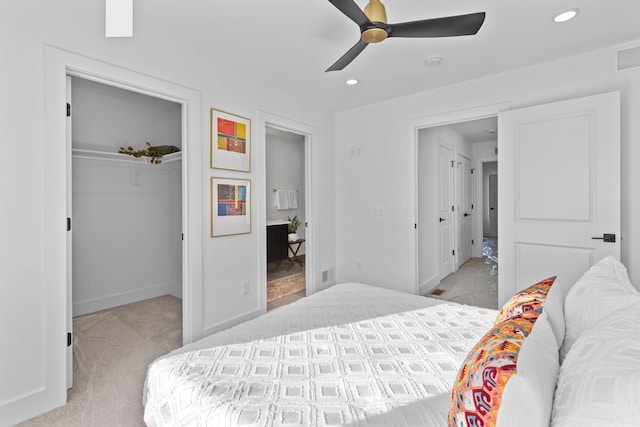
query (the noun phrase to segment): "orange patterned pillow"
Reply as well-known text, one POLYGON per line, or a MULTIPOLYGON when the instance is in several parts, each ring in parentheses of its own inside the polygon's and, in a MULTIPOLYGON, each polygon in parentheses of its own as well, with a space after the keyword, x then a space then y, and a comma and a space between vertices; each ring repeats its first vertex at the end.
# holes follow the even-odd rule
POLYGON ((522 318, 534 320, 540 315, 548 293, 557 276, 554 276, 543 280, 519 292, 509 299, 501 309, 495 321, 496 325, 508 319, 515 318, 522 318))
POLYGON ((460 369, 452 394, 452 402, 448 417, 448 427, 465 427, 494 426, 502 398, 502 393, 509 379, 516 371, 519 351, 522 344, 531 331, 534 324, 530 319, 514 318, 497 325, 485 334, 467 356, 460 369))

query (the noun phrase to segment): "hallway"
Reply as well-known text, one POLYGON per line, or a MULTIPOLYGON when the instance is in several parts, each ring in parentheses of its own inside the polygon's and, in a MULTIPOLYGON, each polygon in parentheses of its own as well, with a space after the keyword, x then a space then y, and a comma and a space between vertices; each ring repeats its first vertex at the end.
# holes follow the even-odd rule
POLYGON ((464 264, 455 272, 444 278, 437 287, 429 292, 425 296, 447 300, 463 304, 479 306, 493 309, 497 309, 498 287, 497 240, 490 238, 485 238, 483 242, 483 258, 472 258, 464 264))

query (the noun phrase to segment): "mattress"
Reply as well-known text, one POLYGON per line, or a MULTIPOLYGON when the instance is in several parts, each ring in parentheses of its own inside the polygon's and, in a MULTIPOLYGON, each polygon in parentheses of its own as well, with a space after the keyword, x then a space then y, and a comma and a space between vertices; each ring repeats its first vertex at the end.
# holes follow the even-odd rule
POLYGON ((493 322, 497 311, 402 293, 361 284, 350 283, 337 285, 234 327, 178 349, 158 359, 149 366, 144 393, 144 420, 150 426, 333 426, 340 425, 445 426, 452 385, 462 360, 493 322))

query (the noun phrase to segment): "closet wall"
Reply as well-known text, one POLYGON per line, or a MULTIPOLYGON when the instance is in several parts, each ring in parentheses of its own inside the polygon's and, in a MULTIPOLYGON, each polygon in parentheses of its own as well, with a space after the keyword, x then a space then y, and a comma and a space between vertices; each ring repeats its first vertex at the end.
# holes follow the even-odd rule
POLYGON ((121 154, 120 159, 105 159, 77 149, 116 153, 120 146, 132 146, 137 149, 144 148, 146 140, 152 145, 174 145, 180 147, 181 135, 181 106, 175 103, 72 77, 72 146, 74 150, 72 173, 73 265, 73 316, 149 298, 169 294, 181 297, 182 254, 181 231, 181 164, 179 159, 154 165, 140 161, 132 163, 133 158, 121 154))

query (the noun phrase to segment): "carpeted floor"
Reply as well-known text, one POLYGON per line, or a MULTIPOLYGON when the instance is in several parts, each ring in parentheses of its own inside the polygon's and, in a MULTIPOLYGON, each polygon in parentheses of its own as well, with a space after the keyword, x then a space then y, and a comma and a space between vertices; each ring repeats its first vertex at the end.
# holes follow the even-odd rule
POLYGON ((437 287, 424 296, 438 298, 463 304, 474 305, 494 309, 498 309, 498 266, 497 262, 498 258, 497 239, 493 238, 484 238, 483 243, 483 258, 472 258, 459 268, 459 270, 443 279, 437 287))
POLYGON ((77 427, 94 426, 112 426, 131 427, 144 426, 142 401, 144 381, 148 364, 157 358, 182 345, 182 301, 172 296, 163 296, 74 318, 74 387, 68 391, 68 404, 17 425, 21 427, 42 426, 77 427))

